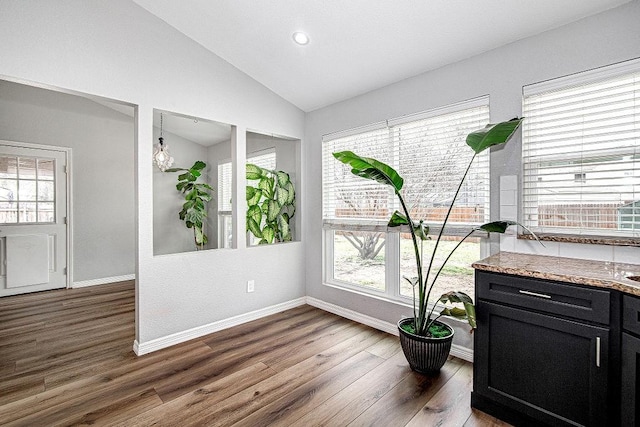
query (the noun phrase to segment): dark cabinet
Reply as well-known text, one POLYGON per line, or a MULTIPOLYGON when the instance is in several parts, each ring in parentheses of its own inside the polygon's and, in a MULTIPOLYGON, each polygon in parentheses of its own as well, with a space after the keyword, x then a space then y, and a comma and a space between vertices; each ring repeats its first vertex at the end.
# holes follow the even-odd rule
POLYGON ((623 326, 622 341, 621 412, 621 421, 623 426, 635 426, 640 425, 640 340, 640 298, 637 298, 625 295, 623 298, 623 326))
POLYGON ((476 286, 478 327, 475 333, 473 406, 516 425, 591 426, 610 425, 609 408, 610 403, 609 388, 610 345, 612 340, 609 324, 610 296, 609 291, 521 277, 476 271, 476 286))

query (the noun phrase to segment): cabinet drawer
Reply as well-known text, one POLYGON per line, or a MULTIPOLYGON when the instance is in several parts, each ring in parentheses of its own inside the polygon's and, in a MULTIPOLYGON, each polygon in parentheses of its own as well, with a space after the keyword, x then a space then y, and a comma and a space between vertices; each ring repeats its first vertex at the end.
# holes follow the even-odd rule
POLYGON ((623 295, 623 329, 640 336, 640 298, 633 297, 628 295, 623 295))
POLYGON ((610 292, 606 290, 589 288, 562 283, 487 272, 476 270, 476 298, 505 303, 515 306, 558 315, 566 317, 605 324, 609 324, 610 318, 610 292))

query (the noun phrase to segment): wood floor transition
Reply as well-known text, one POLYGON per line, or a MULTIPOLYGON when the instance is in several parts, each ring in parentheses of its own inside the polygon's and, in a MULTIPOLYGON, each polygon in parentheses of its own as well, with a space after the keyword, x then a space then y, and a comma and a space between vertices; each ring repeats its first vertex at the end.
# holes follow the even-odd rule
POLYGON ((396 337, 309 306, 303 306, 136 358, 132 350, 134 335, 134 282, 123 282, 115 284, 0 298, 0 426, 116 425, 121 426, 375 426, 508 426, 502 422, 469 407, 473 365, 455 358, 449 360, 438 377, 426 377, 414 373, 408 368, 396 337))

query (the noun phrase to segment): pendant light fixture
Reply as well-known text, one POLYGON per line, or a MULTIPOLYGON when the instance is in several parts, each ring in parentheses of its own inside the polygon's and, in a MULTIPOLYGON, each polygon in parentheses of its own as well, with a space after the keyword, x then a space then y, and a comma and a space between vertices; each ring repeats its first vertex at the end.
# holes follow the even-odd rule
POLYGON ((171 167, 174 161, 173 157, 169 154, 168 147, 164 142, 163 133, 163 113, 160 113, 160 135, 158 143, 154 150, 153 157, 153 161, 162 172, 166 171, 167 169, 171 167))

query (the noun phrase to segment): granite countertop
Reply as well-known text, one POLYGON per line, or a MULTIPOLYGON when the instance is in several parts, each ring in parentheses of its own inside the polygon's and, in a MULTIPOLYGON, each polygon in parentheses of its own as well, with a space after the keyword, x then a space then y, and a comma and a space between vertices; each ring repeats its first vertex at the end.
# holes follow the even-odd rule
POLYGON ((640 281, 629 280, 627 276, 640 276, 640 265, 549 256, 535 255, 506 252, 501 252, 472 264, 475 269, 479 270, 565 282, 619 290, 626 293, 640 296, 640 281))

